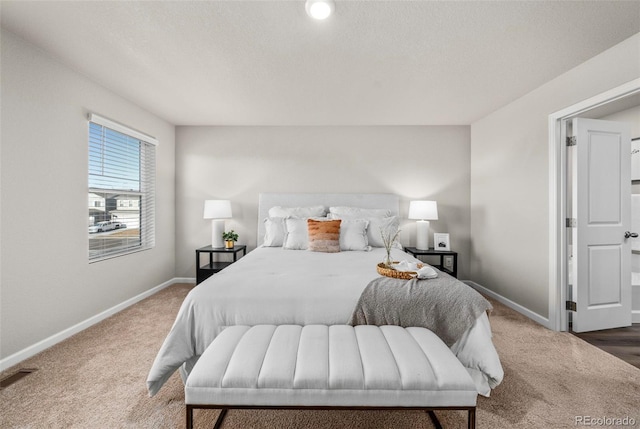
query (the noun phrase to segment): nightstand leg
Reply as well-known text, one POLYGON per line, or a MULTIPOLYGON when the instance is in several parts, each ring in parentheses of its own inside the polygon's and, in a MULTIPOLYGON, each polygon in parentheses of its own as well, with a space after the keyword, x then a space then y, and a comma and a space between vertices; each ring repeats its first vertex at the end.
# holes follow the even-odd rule
POLYGON ((454 255, 453 258, 453 269, 454 277, 458 278, 457 277, 457 255, 454 255))

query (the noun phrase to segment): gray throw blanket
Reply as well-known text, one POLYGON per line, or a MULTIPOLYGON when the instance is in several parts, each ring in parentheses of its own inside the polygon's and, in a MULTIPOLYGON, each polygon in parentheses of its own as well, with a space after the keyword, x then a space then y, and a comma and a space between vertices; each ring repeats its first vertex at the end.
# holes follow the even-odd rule
POLYGON ((349 321, 348 325, 396 325, 404 327, 424 327, 434 332, 450 348, 475 322, 482 312, 493 309, 491 304, 475 290, 445 273, 438 272, 439 278, 424 280, 415 279, 403 280, 386 277, 380 277, 370 282, 362 293, 349 321))

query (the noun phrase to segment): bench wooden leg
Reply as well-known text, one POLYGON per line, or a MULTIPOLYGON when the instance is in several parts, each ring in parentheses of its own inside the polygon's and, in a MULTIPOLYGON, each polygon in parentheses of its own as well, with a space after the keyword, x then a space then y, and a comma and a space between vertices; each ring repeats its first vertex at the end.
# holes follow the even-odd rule
POLYGON ((436 413, 432 410, 428 410, 427 412, 430 418, 436 429, 443 429, 439 420, 435 414, 436 413))
POLYGON ((224 408, 220 410, 220 413, 215 423, 214 428, 215 429, 219 429, 221 426, 228 410, 229 409, 224 408))
MULTIPOLYGON (((473 408, 469 408, 468 413, 468 429, 476 429, 476 407, 473 408)), ((432 422, 436 429, 443 429, 441 424, 438 418, 433 410, 428 410, 427 412, 432 422)))
MULTIPOLYGON (((192 405, 186 405, 186 429, 193 429, 193 411, 195 407, 192 405)), ((476 429, 476 407, 468 408, 468 429, 476 429)), ((225 417, 228 411, 228 408, 221 408, 215 423, 213 429, 220 429, 223 423, 225 417)), ((443 428, 438 418, 433 410, 425 410, 429 416, 433 424, 436 429, 443 429, 443 428)), ((214 406, 203 407, 206 408, 218 408, 214 406)), ((267 408, 279 408, 277 407, 264 407, 267 408)), ((262 407, 256 407, 256 409, 260 409, 262 407)), ((255 408, 253 407, 243 407, 246 408, 255 408)), ((304 407, 300 408, 304 410, 304 407)), ((331 409, 330 407, 325 409, 331 409)))
POLYGON ((186 407, 186 429, 193 429, 193 410, 192 406, 187 404, 186 407))
MULTIPOLYGON (((186 405, 186 429, 193 429, 193 411, 195 407, 192 405, 186 405)), ((218 429, 220 428, 227 413, 228 409, 226 408, 221 408, 218 416, 214 425, 214 429, 218 429)))

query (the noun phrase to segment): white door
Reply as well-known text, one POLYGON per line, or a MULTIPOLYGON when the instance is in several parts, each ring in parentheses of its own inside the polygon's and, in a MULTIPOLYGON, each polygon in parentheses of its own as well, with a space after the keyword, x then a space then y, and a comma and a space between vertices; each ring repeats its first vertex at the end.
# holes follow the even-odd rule
POLYGON ((631 230, 631 156, 630 133, 628 124, 606 121, 579 118, 572 121, 572 135, 578 140, 572 148, 572 217, 577 222, 572 231, 573 259, 572 271, 574 298, 577 310, 573 315, 573 331, 580 332, 606 329, 631 325, 631 234, 636 233, 631 230))

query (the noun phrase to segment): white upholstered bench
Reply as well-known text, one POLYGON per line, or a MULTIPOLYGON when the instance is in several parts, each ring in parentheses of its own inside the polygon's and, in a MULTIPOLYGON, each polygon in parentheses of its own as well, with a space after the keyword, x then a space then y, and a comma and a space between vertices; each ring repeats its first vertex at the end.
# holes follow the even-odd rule
POLYGON ((474 428, 477 394, 475 386, 469 374, 444 343, 430 331, 424 328, 404 328, 396 326, 298 325, 229 326, 211 344, 196 363, 185 384, 186 420, 188 429, 193 428, 193 410, 199 408, 216 408, 222 410, 214 427, 219 428, 228 409, 404 409, 418 409, 427 411, 437 428, 441 426, 432 410, 445 409, 468 410, 468 428, 474 428))

